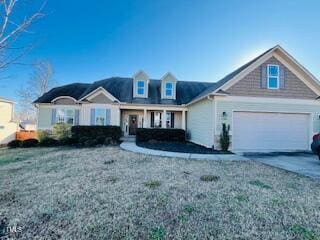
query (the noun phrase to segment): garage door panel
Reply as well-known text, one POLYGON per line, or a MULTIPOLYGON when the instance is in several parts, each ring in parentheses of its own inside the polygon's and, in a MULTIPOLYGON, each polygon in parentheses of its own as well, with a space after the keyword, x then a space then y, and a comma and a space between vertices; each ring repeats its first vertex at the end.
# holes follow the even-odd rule
POLYGON ((249 112, 234 112, 233 117, 233 150, 252 150, 256 151, 263 150, 305 150, 309 149, 309 138, 310 118, 310 114, 271 113, 249 112))

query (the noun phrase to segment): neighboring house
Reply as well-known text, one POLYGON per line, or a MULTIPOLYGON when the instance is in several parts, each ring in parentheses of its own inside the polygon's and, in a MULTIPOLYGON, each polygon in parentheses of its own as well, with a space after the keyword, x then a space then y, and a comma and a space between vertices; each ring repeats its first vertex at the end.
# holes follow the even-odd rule
POLYGON ((0 145, 5 144, 15 139, 16 137, 16 133, 18 129, 18 125, 17 123, 13 121, 14 111, 14 103, 13 101, 2 98, 0 98, 0 145))
POLYGON ((137 127, 156 128, 179 128, 186 129, 190 136, 190 141, 209 147, 214 146, 219 148, 219 138, 223 123, 230 124, 231 147, 232 151, 272 151, 295 150, 308 150, 313 133, 318 132, 320 128, 320 103, 317 99, 320 94, 320 85, 316 78, 283 49, 279 46, 275 46, 217 82, 213 83, 178 81, 171 73, 167 73, 159 80, 150 79, 144 72, 140 71, 131 78, 125 78, 115 77, 89 84, 77 83, 55 88, 45 94, 35 101, 38 111, 38 129, 49 129, 57 122, 64 122, 76 125, 117 125, 121 127, 125 135, 134 135, 137 127))
POLYGON ((36 121, 30 120, 21 120, 19 126, 20 130, 27 131, 35 131, 37 127, 36 121))

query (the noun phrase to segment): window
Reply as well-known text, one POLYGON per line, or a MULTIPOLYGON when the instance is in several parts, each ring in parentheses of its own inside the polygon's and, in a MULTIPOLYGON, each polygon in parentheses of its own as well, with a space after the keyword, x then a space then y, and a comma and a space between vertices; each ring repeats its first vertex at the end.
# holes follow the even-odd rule
POLYGON ((166 97, 172 97, 173 88, 173 84, 170 82, 166 82, 165 87, 165 93, 166 97))
POLYGON ((166 115, 164 116, 164 120, 161 118, 163 118, 163 116, 162 112, 151 112, 151 127, 154 128, 161 128, 162 126, 162 120, 164 121, 165 121, 166 127, 167 128, 174 128, 174 112, 166 112, 166 115))
POLYGON ((267 68, 267 79, 268 89, 278 89, 279 87, 279 66, 277 65, 268 65, 267 68))
POLYGON ((145 87, 145 82, 142 80, 138 80, 137 83, 137 95, 144 95, 145 87))
POLYGON ((160 112, 151 112, 151 127, 154 128, 161 128, 162 120, 162 113, 160 112))
POLYGON ((106 110, 104 109, 95 109, 95 125, 99 125, 102 126, 106 125, 106 110))
POLYGON ((75 124, 74 123, 75 112, 74 109, 57 109, 56 116, 56 122, 59 123, 66 123, 71 125, 75 124))
POLYGON ((174 113, 172 112, 167 112, 166 115, 166 128, 174 128, 174 113))

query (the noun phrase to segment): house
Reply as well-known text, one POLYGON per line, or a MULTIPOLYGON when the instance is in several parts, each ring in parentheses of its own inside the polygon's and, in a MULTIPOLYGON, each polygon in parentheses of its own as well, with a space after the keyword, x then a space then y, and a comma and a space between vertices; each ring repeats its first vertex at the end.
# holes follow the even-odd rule
POLYGON ((320 130, 320 103, 317 99, 320 95, 320 86, 317 79, 278 44, 217 82, 200 82, 180 81, 173 74, 168 73, 158 80, 150 79, 146 73, 140 71, 131 78, 114 77, 90 84, 76 83, 55 88, 45 94, 35 101, 38 111, 38 129, 49 129, 57 122, 64 122, 76 125, 120 125, 125 135, 134 135, 137 127, 154 128, 183 128, 189 133, 192 142, 209 147, 214 146, 219 149, 219 138, 223 123, 230 125, 231 149, 235 151, 273 151, 308 150, 313 134, 320 130))
POLYGON ((0 145, 5 144, 6 144, 16 138, 16 133, 18 129, 18 124, 13 120, 14 118, 14 103, 13 101, 2 98, 0 98, 0 145))

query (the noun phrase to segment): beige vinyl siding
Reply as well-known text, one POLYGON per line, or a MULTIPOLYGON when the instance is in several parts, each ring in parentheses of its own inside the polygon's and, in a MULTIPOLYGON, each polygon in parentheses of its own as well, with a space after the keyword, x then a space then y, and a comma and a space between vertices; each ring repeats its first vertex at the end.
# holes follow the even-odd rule
POLYGON ((281 103, 281 99, 276 102, 265 102, 261 101, 257 102, 251 101, 222 101, 216 101, 216 121, 215 142, 218 143, 219 137, 221 130, 223 122, 230 124, 230 134, 232 137, 233 123, 233 111, 245 111, 268 112, 273 112, 296 113, 307 113, 311 114, 311 124, 312 128, 310 134, 318 132, 320 129, 320 122, 319 118, 320 110, 320 104, 318 103, 310 104, 312 103, 295 103, 293 99, 292 102, 294 104, 288 103, 281 103), (227 112, 227 118, 225 121, 222 116, 223 112, 227 112))
POLYGON ((71 105, 41 105, 39 106, 38 115, 38 128, 41 129, 51 129, 52 127, 51 121, 52 115, 52 109, 56 108, 62 108, 79 109, 79 125, 89 125, 91 124, 90 119, 91 121, 91 108, 103 108, 110 109, 110 124, 113 125, 120 126, 120 110, 118 105, 104 104, 84 104, 82 105, 77 105, 79 106, 71 105))
POLYGON ((15 139, 16 132, 18 129, 18 125, 17 123, 12 121, 13 119, 13 103, 5 102, 0 102, 0 144, 6 144, 11 141, 15 139))
POLYGON ((187 131, 190 136, 190 140, 195 143, 203 145, 208 147, 212 147, 214 138, 214 112, 213 114, 214 108, 214 102, 208 99, 203 100, 189 106, 187 114, 187 131))
POLYGON ((274 57, 272 57, 255 69, 234 85, 224 91, 228 92, 230 95, 239 96, 267 97, 271 97, 298 99, 315 99, 318 95, 314 92, 301 80, 284 65, 278 60, 274 57), (261 66, 265 68, 269 64, 277 65, 284 69, 284 74, 285 78, 284 83, 284 88, 280 89, 268 89, 267 87, 263 88, 261 86, 261 66))
POLYGON ((96 96, 90 99, 90 102, 95 103, 99 103, 103 104, 106 103, 110 104, 114 102, 106 96, 104 95, 106 94, 101 93, 96 96))
POLYGON ((11 141, 15 139, 16 137, 16 133, 18 130, 18 124, 14 122, 8 122, 4 124, 2 123, 0 123, 0 144, 6 144, 11 141))
POLYGON ((6 123, 12 120, 13 114, 13 104, 8 102, 0 102, 0 123, 6 123))
POLYGON ((44 107, 40 105, 38 111, 38 129, 49 129, 53 126, 51 126, 52 108, 44 107))
POLYGON ((120 126, 120 110, 118 105, 106 104, 84 104, 81 106, 80 113, 80 125, 91 125, 91 109, 93 108, 97 108, 110 109, 110 124, 116 126, 120 126))
POLYGON ((182 113, 180 112, 174 112, 174 128, 181 129, 182 127, 182 113))

